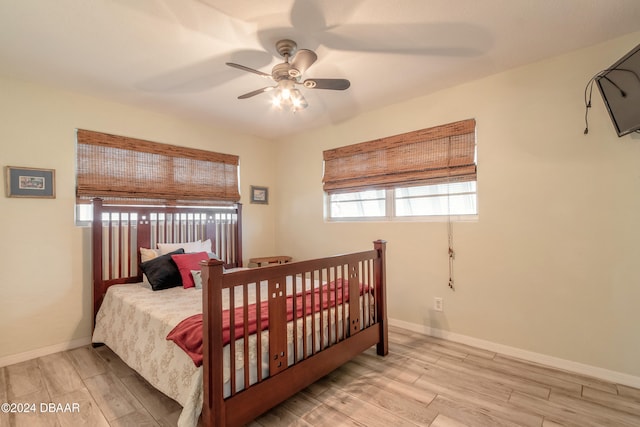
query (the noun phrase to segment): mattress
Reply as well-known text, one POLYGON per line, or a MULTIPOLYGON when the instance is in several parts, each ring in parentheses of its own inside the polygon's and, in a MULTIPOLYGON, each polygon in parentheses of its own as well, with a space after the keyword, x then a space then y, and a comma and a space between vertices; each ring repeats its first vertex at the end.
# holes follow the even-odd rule
MULTIPOLYGON (((110 286, 96 318, 96 325, 92 339, 93 343, 103 343, 110 347, 126 364, 136 371, 157 389, 178 402, 184 407, 178 422, 179 427, 191 427, 196 425, 202 408, 202 367, 197 367, 189 356, 173 342, 166 339, 170 331, 185 318, 202 312, 202 289, 176 287, 160 291, 153 291, 143 283, 110 286)), ((329 340, 335 341, 335 322, 329 333, 327 329, 329 316, 334 323, 337 308, 339 336, 342 330, 342 306, 323 312, 324 322, 319 322, 319 313, 313 323, 310 316, 306 317, 307 343, 310 348, 312 341, 312 323, 317 327, 322 323, 325 329, 325 346, 329 340)), ((240 339, 235 342, 236 387, 238 392, 244 385, 244 341, 240 339)), ((249 383, 257 382, 256 334, 249 337, 250 366, 249 383)), ((261 366, 263 378, 268 376, 268 333, 260 334, 262 345, 261 366)), ((229 345, 224 348, 224 393, 227 397, 230 393, 229 345)), ((289 365, 293 364, 293 322, 289 322, 288 328, 289 356, 289 365)), ((302 353, 303 319, 297 321, 298 353, 302 353)), ((235 292, 235 307, 242 305, 243 296, 241 292, 235 292)), ((267 282, 261 284, 261 295, 267 297, 267 282)), ((229 308, 228 294, 223 294, 223 308, 229 308)), ((289 276, 287 285, 288 293, 292 292, 292 280, 289 276)), ((298 279, 296 285, 297 293, 302 289, 302 281, 298 279)), ((249 304, 256 303, 250 292, 248 296, 249 304)), ((320 333, 316 330, 316 346, 320 346, 319 339, 320 333)), ((313 286, 307 280, 305 288, 309 289, 313 286)))
POLYGON ((197 368, 189 356, 171 341, 167 341, 166 337, 173 327, 187 316, 202 312, 202 290, 188 289, 178 287, 155 292, 143 283, 136 284, 114 285, 109 288, 96 318, 96 324, 92 339, 93 343, 105 343, 129 366, 136 371, 157 389, 184 406, 178 426, 195 426, 201 409, 202 401, 202 368, 197 368))

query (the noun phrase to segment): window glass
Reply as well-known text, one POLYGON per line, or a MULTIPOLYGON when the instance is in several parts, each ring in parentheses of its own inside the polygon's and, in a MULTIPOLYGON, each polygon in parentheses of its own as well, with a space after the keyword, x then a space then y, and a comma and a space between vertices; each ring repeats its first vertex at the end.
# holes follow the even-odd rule
POLYGON ((385 216, 385 211, 386 199, 385 190, 370 190, 366 191, 332 194, 329 198, 330 211, 329 216, 332 218, 363 218, 380 217, 385 216))
POLYGON ((395 215, 400 217, 409 216, 430 216, 453 215, 473 215, 477 214, 476 192, 476 181, 471 182, 466 182, 446 184, 440 184, 424 186, 399 188, 395 189, 395 215))
POLYGON ((79 226, 86 226, 90 225, 93 219, 93 209, 92 205, 88 204, 76 204, 75 224, 79 226))
POLYGON ((476 181, 448 183, 422 186, 402 187, 385 190, 371 190, 327 195, 325 200, 328 205, 328 220, 350 220, 380 218, 391 220, 398 218, 420 217, 477 215, 477 202, 476 181))

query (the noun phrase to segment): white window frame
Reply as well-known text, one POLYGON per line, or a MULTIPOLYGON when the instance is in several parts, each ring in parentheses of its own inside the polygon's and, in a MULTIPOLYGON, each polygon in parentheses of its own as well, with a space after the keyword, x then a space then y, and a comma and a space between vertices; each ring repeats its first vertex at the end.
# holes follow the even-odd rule
MULTIPOLYGON (((385 214, 380 216, 368 216, 334 217, 331 216, 331 193, 324 192, 324 217, 326 222, 429 222, 443 222, 452 221, 457 222, 478 221, 478 200, 477 181, 474 181, 476 184, 475 192, 471 193, 467 192, 459 194, 474 194, 476 210, 475 214, 460 214, 455 212, 448 214, 437 214, 415 215, 400 216, 396 214, 396 203, 395 192, 396 188, 404 188, 407 186, 400 186, 383 190, 385 193, 385 214)), ((435 197, 444 195, 444 193, 439 193, 435 197)), ((452 193, 453 196, 459 193, 452 193)), ((361 191, 353 191, 356 193, 361 191)))

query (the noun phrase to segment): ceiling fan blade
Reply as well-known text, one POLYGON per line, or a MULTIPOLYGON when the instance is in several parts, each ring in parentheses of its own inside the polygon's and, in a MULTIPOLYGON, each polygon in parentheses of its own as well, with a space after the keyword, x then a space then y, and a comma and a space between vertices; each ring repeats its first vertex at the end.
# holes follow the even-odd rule
POLYGON ((227 62, 226 65, 235 68, 245 71, 253 73, 259 75, 263 77, 271 78, 271 75, 258 70, 253 69, 236 63, 227 62))
POLYGON ((417 24, 407 23, 385 25, 385 32, 380 32, 378 24, 350 24, 328 27, 318 36, 319 42, 332 49, 339 50, 378 53, 430 55, 453 57, 464 57, 475 56, 487 51, 492 43, 492 39, 486 30, 472 24, 452 22, 417 24))
POLYGON ((290 64, 289 74, 293 77, 298 77, 304 73, 317 59, 316 53, 310 50, 306 49, 299 49, 290 64))
MULTIPOLYGON (((395 23, 386 23, 382 32, 379 23, 349 24, 359 9, 364 7, 365 0, 354 0, 346 2, 328 2, 321 0, 294 0, 290 16, 293 27, 300 33, 313 34, 318 43, 335 50, 394 54, 432 55, 454 57, 476 56, 489 50, 494 42, 488 30, 475 24, 465 22, 395 23), (335 17, 341 17, 338 23, 335 17)), ((421 2, 415 2, 415 12, 419 13, 421 2)), ((380 2, 389 4, 389 9, 396 7, 392 2, 380 2)))
POLYGON ((238 96, 238 99, 246 99, 260 94, 266 92, 270 91, 276 88, 278 86, 268 86, 270 87, 265 87, 245 94, 243 95, 238 96))
POLYGON ((342 90, 347 90, 350 86, 350 81, 345 79, 308 79, 303 82, 303 84, 306 88, 313 89, 319 89, 342 90))

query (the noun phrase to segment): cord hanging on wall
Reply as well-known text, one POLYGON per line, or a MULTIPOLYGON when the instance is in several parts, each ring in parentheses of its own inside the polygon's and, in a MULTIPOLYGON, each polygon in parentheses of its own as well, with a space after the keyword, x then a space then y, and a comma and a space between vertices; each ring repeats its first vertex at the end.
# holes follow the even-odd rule
MULTIPOLYGON (((449 274, 449 278, 448 285, 451 290, 455 290, 454 279, 454 266, 455 252, 453 248, 453 228, 451 214, 451 203, 450 196, 451 188, 450 190, 451 181, 450 168, 447 177, 447 205, 448 227, 448 252, 449 274)), ((451 160, 451 138, 449 138, 448 144, 447 161, 450 166, 451 160)))
POLYGON ((591 107, 592 93, 593 89, 593 85, 595 81, 602 73, 602 71, 592 77, 587 84, 585 88, 584 94, 585 108, 585 127, 584 132, 585 136, 589 132, 588 125, 588 114, 591 107))
POLYGON ((449 258, 449 280, 448 285, 451 290, 455 290, 454 284, 453 269, 453 265, 455 257, 455 252, 453 248, 453 236, 451 218, 449 214, 448 229, 448 238, 449 246, 448 250, 449 258))

